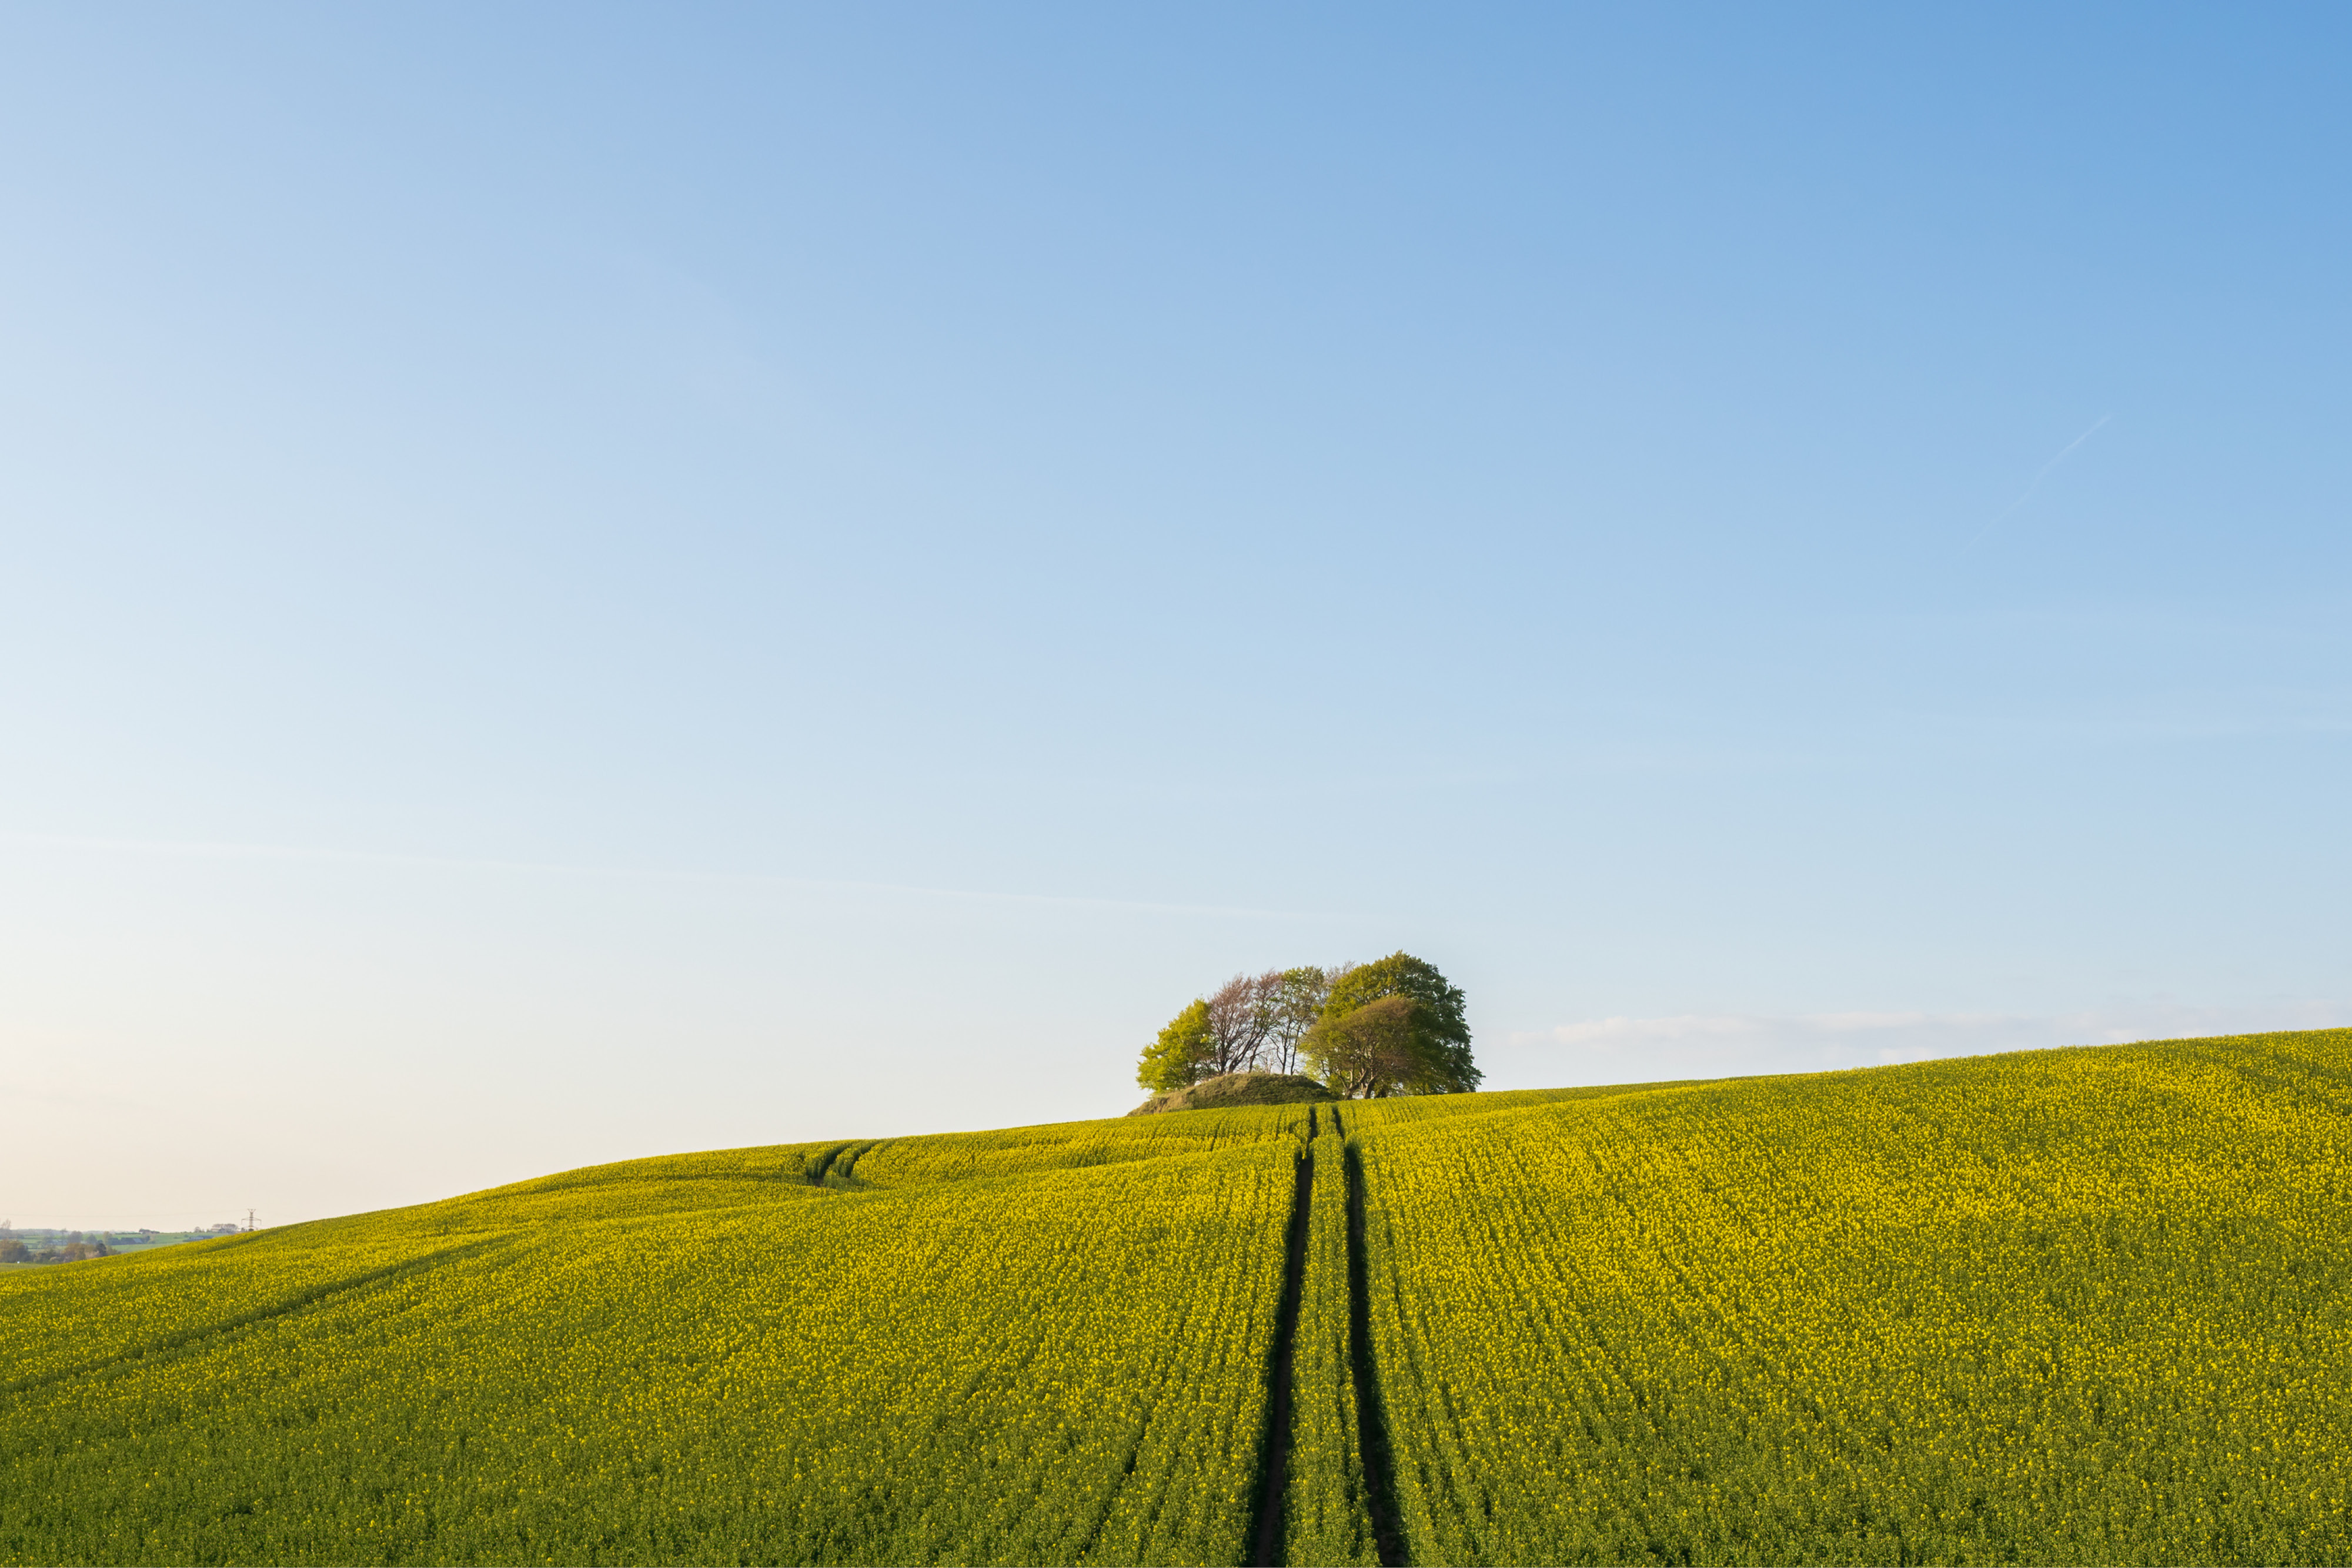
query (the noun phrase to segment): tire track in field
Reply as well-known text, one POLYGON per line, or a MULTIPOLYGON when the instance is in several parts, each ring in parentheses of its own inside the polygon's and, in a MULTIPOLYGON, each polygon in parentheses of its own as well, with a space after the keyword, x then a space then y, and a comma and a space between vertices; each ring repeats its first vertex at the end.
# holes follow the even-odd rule
MULTIPOLYGON (((1359 1422, 1359 1449, 1365 1482, 1365 1500, 1382 1568, 1398 1568, 1408 1561, 1396 1516, 1393 1458, 1371 1344, 1370 1289, 1365 1231, 1365 1185, 1358 1139, 1346 1137, 1343 1160, 1346 1188, 1349 1353, 1359 1422)), ((1335 1109, 1333 1118, 1336 1131, 1346 1132, 1335 1109)))
POLYGON ((1284 1282, 1277 1314, 1267 1402, 1267 1424, 1258 1500, 1251 1534, 1253 1564, 1272 1568, 1283 1562, 1289 1458, 1293 1441, 1296 1331, 1303 1300, 1313 1180, 1312 1141, 1318 1124, 1314 1110, 1309 1110, 1308 1144, 1297 1153, 1293 1204, 1286 1233, 1284 1282))

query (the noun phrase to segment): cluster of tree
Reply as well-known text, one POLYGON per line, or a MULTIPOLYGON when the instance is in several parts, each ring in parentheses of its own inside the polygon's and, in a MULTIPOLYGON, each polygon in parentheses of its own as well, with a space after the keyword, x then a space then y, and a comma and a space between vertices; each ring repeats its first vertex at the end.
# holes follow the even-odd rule
POLYGON ((1318 1019, 1339 970, 1307 966, 1255 976, 1236 975, 1210 997, 1196 999, 1181 1011, 1145 1051, 1138 1077, 1145 1086, 1162 1092, 1229 1072, 1261 1071, 1296 1072, 1300 1045, 1318 1019))
POLYGON ((35 1248, 23 1239, 12 1236, 0 1239, 0 1262, 45 1263, 65 1262, 113 1255, 113 1250, 103 1238, 86 1238, 78 1232, 68 1239, 53 1241, 46 1249, 35 1248))
POLYGON ((1144 1050, 1137 1076, 1143 1087, 1161 1093, 1223 1073, 1252 1071, 1306 1072, 1344 1097, 1469 1092, 1483 1079, 1473 1060, 1463 994, 1432 965, 1400 951, 1373 963, 1270 970, 1259 976, 1236 976, 1213 995, 1192 1002, 1144 1050))

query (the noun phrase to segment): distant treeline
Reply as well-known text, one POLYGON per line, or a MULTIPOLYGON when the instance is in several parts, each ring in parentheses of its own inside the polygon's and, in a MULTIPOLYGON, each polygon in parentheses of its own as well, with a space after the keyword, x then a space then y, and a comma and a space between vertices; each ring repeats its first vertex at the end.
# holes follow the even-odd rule
POLYGON ((11 1228, 0 1226, 0 1263, 55 1264, 112 1256, 124 1249, 138 1249, 233 1232, 236 1227, 221 1225, 210 1231, 161 1232, 147 1229, 121 1232, 11 1228))
POLYGON ((75 1232, 68 1235, 35 1242, 15 1235, 0 1239, 0 1263, 53 1263, 75 1261, 112 1255, 115 1249, 105 1237, 85 1237, 82 1233, 75 1232))

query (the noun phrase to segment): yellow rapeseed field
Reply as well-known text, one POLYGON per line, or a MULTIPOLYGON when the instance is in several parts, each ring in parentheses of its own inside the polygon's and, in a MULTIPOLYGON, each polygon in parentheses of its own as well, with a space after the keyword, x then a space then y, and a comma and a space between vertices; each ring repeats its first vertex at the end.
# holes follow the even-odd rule
POLYGON ((1239 1555, 1256 1476, 1270 1342, 1297 1140, 1285 1138, 1115 1166, 852 1194, 809 1185, 802 1150, 749 1151, 607 1167, 473 1198, 0 1281, 0 1334, 12 1351, 0 1436, 0 1556, 11 1562, 1215 1562, 1239 1555))
POLYGON ((1209 1111, 923 1138, 856 1139, 625 1162, 424 1206, 0 1277, 0 1563, 1244 1563, 1263 1541, 1288 1563, 2340 1563, 2352 1560, 2352 1030, 2031 1053, 1801 1077, 1209 1111))
POLYGON ((1843 1073, 1667 1089, 1363 1135, 1374 1343, 1394 1441, 1401 1521, 1416 1562, 2334 1563, 2350 1562, 2352 1287, 2352 1031, 2042 1052, 1843 1073))
POLYGON ((1360 1421, 1351 1366, 1344 1141, 1328 1113, 1310 1149, 1312 1182, 1306 1262, 1296 1335, 1293 1388, 1296 1401, 1284 1519, 1285 1558, 1293 1563, 1378 1564, 1360 1436, 1360 1421))

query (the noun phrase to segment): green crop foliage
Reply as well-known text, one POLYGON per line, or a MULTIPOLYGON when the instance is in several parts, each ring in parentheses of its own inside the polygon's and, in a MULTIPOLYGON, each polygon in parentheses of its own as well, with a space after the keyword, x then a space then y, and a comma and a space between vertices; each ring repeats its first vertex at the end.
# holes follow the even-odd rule
POLYGON ((16 1350, 0 1417, 0 1558, 12 1562, 1218 1562, 1240 1556, 1260 1458, 1266 1375, 1296 1139, 1117 1165, 858 1194, 810 1186, 803 1151, 747 1151, 592 1171, 465 1200, 10 1278, 0 1285, 0 1340, 16 1350))
POLYGON ((1223 1108, 973 1133, 882 1140, 847 1146, 833 1169, 849 1181, 895 1186, 988 1176, 1007 1176, 1165 1158, 1175 1155, 1215 1152, 1270 1141, 1291 1145, 1308 1134, 1308 1106, 1281 1105, 1223 1108))
POLYGON ((1372 1317, 1406 1536, 1421 1563, 2341 1562, 2352 1559, 2345 1432, 2352 1429, 2352 1032, 2044 1052, 1593 1098, 1465 1123, 1410 1124, 1364 1134, 1372 1317))
POLYGON ((2344 1563, 2352 1544, 2352 1030, 2031 1053, 1800 1077, 1216 1110, 921 1138, 848 1140, 627 1161, 419 1207, 0 1276, 0 1563, 1242 1563, 1265 1524, 1289 1563, 1371 1564, 1389 1538, 1414 1563, 2344 1563), (1295 1295, 1285 1290, 1295 1213, 1305 1245, 1295 1295), (1349 1236, 1350 1159, 1364 1203, 1360 1248, 1349 1236), (1288 1419, 1269 1394, 1286 1342, 1288 1419), (1286 1446, 1285 1486, 1267 1498, 1274 1444, 1286 1446))
POLYGON ((1324 1131, 1311 1145, 1312 1183, 1307 1260, 1295 1339, 1294 1413, 1284 1521, 1286 1562, 1297 1564, 1378 1564, 1370 1518, 1350 1354, 1346 1191, 1343 1138, 1335 1131, 1324 1131))
POLYGON ((1673 1084, 1642 1084, 1391 1097, 1348 1103, 1340 1107, 1347 1129, 1352 1134, 1403 1124, 1493 1114, 1499 1112, 1595 1098, 1612 1098, 1649 1089, 1681 1086, 1673 1084))

